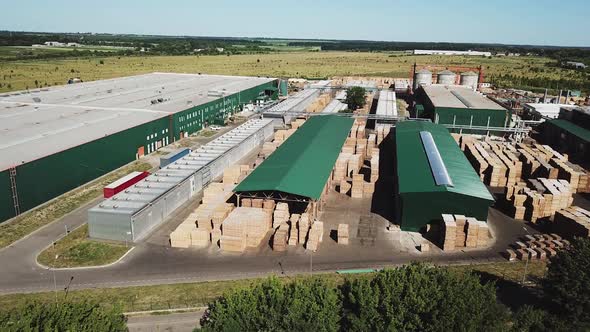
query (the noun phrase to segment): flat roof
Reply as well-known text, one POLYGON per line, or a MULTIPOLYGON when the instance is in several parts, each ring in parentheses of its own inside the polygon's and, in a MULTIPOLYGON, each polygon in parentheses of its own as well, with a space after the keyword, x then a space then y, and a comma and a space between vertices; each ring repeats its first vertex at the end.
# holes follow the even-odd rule
POLYGON ((235 188, 234 192, 248 192, 275 191, 305 197, 316 200, 320 198, 321 194, 353 124, 354 120, 350 118, 341 117, 334 115, 314 116, 307 121, 258 167, 235 188))
POLYGON ((178 112, 272 81, 268 78, 168 73, 152 73, 141 75, 67 85, 26 91, 13 92, 0 94, 0 171, 12 167, 45 157, 49 155, 165 117, 170 114, 178 112), (152 104, 152 101, 160 98, 164 101, 152 104))
POLYGON ((378 105, 377 103, 376 115, 387 116, 393 117, 398 115, 397 109, 396 94, 394 91, 388 90, 382 90, 379 92, 378 105))
POLYGON ((568 132, 582 140, 586 142, 590 142, 590 130, 579 126, 569 121, 561 119, 555 119, 547 122, 552 125, 556 126, 568 132))
POLYGON ((181 183, 205 166, 213 162, 218 158, 268 125, 272 123, 272 119, 253 119, 239 126, 195 150, 186 156, 168 165, 123 191, 93 207, 90 211, 116 213, 133 215, 137 213, 150 203, 154 201, 181 183))
POLYGON ((436 85, 422 86, 424 91, 435 107, 459 108, 466 109, 478 109, 499 110, 506 111, 506 109, 488 98, 484 95, 478 92, 472 90, 472 88, 467 86, 446 85, 434 84, 436 85))
POLYGON ((449 132, 444 126, 423 121, 406 121, 396 124, 397 176, 399 193, 436 192, 450 192, 479 198, 491 201, 494 199, 473 168, 449 132), (420 133, 425 131, 429 132, 439 153, 452 184, 448 186, 436 184, 435 177, 421 138, 420 133))

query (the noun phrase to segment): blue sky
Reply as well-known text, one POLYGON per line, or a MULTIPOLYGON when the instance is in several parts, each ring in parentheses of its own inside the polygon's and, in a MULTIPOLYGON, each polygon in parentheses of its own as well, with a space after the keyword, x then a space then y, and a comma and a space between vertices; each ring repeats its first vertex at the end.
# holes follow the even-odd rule
POLYGON ((204 1, 174 0, 101 0, 97 1, 71 0, 0 0, 0 30, 48 31, 59 32, 94 32, 210 36, 307 38, 379 40, 396 41, 435 41, 577 46, 590 46, 590 20, 585 17, 590 10, 590 0, 565 0, 559 1, 537 0, 390 0, 354 1, 296 0, 263 1, 215 0, 204 1))

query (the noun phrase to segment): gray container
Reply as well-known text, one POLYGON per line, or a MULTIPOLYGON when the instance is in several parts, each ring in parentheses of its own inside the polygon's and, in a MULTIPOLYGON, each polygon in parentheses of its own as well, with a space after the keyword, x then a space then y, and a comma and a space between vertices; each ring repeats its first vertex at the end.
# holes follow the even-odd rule
POLYGON ((449 85, 455 85, 456 83, 456 74, 448 70, 440 71, 437 75, 437 82, 438 84, 449 85))
POLYGON ((467 72, 461 73, 460 80, 460 85, 464 86, 468 86, 472 88, 474 90, 476 90, 478 86, 478 80, 479 78, 477 73, 469 71, 470 72, 467 72))
POLYGON ((415 73, 414 82, 414 90, 418 89, 421 86, 428 86, 432 84, 432 73, 425 69, 421 69, 423 70, 420 70, 415 73))

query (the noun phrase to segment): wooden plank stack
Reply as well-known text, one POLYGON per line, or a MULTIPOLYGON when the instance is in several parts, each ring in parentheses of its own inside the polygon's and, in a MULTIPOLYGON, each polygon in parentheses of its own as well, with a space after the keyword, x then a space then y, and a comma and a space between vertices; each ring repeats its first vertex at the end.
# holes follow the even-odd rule
POLYGON ((304 244, 307 238, 309 230, 311 225, 310 222, 311 222, 310 217, 308 213, 302 213, 300 217, 298 226, 299 230, 299 236, 298 234, 299 242, 300 244, 304 244))
POLYGON ((287 248, 287 244, 289 232, 289 224, 285 222, 284 221, 277 229, 273 237, 273 250, 276 251, 285 251, 287 248))
POLYGON ((276 207, 273 216, 273 223, 272 225, 274 229, 276 229, 282 225, 283 223, 287 223, 290 219, 289 208, 288 204, 283 202, 280 202, 276 204, 276 207))
POLYGON ((451 251, 460 248, 479 248, 487 246, 489 244, 491 237, 487 223, 482 221, 479 221, 475 218, 466 217, 462 215, 458 215, 442 214, 441 244, 443 251, 451 251))
POLYGON ((376 144, 379 145, 380 145, 383 140, 388 136, 391 129, 391 125, 381 124, 377 124, 375 129, 377 136, 376 144))
POLYGON ((292 129, 299 129, 306 121, 305 119, 301 119, 300 118, 293 120, 290 125, 292 129))
POLYGON ((364 176, 361 174, 353 174, 352 186, 351 193, 351 197, 354 198, 363 198, 364 190, 364 184, 365 184, 364 180, 364 176))
POLYGON ((354 174, 358 174, 362 167, 363 163, 363 159, 361 155, 357 154, 352 154, 354 155, 350 155, 348 162, 347 169, 347 176, 350 177, 354 175, 354 174))
POLYGON ((265 159, 269 157, 278 147, 281 144, 277 144, 279 143, 274 141, 272 142, 265 142, 262 147, 262 149, 260 155, 265 159))
MULTIPOLYGON (((367 157, 369 157, 369 158, 374 156, 374 149, 377 148, 376 141, 376 134, 369 134, 367 141, 367 145, 366 149, 367 153, 367 157)), ((377 151, 379 151, 378 148, 377 151)))
POLYGON ((349 225, 347 224, 340 224, 338 225, 337 234, 338 238, 337 243, 339 244, 348 245, 349 243, 349 225))
POLYGON ((556 231, 569 238, 578 237, 590 237, 590 212, 582 208, 576 206, 572 206, 556 212, 554 220, 556 231))
POLYGON ((370 162, 371 167, 370 180, 371 183, 375 183, 378 180, 379 176, 379 154, 372 156, 370 162))
POLYGON ((339 157, 337 159, 334 167, 333 178, 334 181, 340 181, 346 178, 347 176, 348 167, 348 163, 352 154, 342 152, 344 153, 340 153, 339 157))
POLYGON ((569 241, 563 239, 558 235, 553 233, 551 234, 535 234, 535 236, 528 235, 524 237, 522 241, 518 241, 514 243, 504 252, 504 256, 509 260, 519 259, 520 260, 542 260, 556 255, 557 251, 569 246, 569 241))
POLYGON ((225 184, 236 184, 240 182, 247 176, 250 171, 250 165, 234 165, 229 167, 224 170, 223 175, 222 182, 225 184))
POLYGON ((298 230, 300 215, 298 214, 292 214, 290 220, 290 229, 288 243, 289 246, 296 246, 299 242, 299 234, 298 230))
POLYGON ((319 245, 323 240, 323 229, 324 227, 323 222, 318 221, 314 221, 312 225, 310 232, 309 230, 308 240, 306 243, 306 249, 314 252, 318 250, 319 245))
POLYGON ((266 235, 271 228, 271 221, 269 215, 262 208, 246 207, 238 207, 232 211, 223 223, 222 234, 220 241, 222 251, 243 252, 246 247, 258 247, 266 235))

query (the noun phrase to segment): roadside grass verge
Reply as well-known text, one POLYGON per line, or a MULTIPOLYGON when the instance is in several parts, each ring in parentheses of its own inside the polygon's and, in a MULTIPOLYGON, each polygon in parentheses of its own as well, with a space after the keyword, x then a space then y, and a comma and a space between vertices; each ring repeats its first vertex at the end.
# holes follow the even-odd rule
POLYGON ((123 256, 131 248, 121 244, 108 243, 95 241, 88 238, 88 224, 85 224, 71 232, 66 236, 55 243, 55 245, 48 248, 39 254, 37 261, 46 266, 56 268, 63 268, 82 267, 106 265, 114 262, 123 256))
POLYGON ((59 197, 40 207, 24 213, 10 221, 0 224, 0 248, 4 248, 21 238, 44 226, 60 218, 101 195, 104 186, 133 171, 146 171, 152 168, 150 164, 140 161, 136 161, 131 164, 112 172, 107 175, 71 191, 59 197))
MULTIPOLYGON (((245 280, 219 281, 133 287, 75 290, 69 292, 68 301, 92 300, 106 306, 121 305, 124 312, 142 311, 168 309, 180 309, 192 307, 206 306, 211 301, 229 291, 250 286, 263 279, 243 279, 245 280)), ((459 273, 472 271, 476 273, 481 272, 490 273, 501 279, 516 282, 521 280, 524 269, 524 262, 504 262, 486 264, 457 266, 448 268, 459 273)), ((35 300, 45 303, 55 303, 55 295, 52 291, 43 293, 21 294, 13 294, 0 296, 0 308, 10 309, 26 302, 35 300)), ((285 283, 296 279, 304 280, 315 277, 321 278, 331 285, 338 286, 343 284, 345 280, 364 278, 370 278, 372 274, 353 274, 341 275, 334 273, 312 275, 304 275, 282 278, 285 283)), ((529 276, 543 277, 546 267, 546 262, 532 261, 528 265, 529 276)), ((64 292, 60 291, 57 296, 60 301, 64 299, 64 292)))

